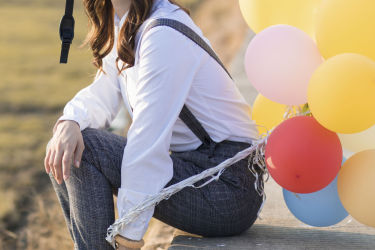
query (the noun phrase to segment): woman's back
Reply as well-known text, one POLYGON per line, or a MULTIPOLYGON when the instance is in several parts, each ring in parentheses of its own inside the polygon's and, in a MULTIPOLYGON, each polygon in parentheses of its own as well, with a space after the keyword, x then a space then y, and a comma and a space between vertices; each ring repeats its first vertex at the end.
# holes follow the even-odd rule
MULTIPOLYGON (((189 82, 178 81, 174 84, 185 84, 188 90, 185 103, 207 131, 212 138, 217 142, 227 139, 237 141, 244 141, 249 142, 258 137, 258 133, 254 123, 250 117, 250 107, 246 102, 233 81, 225 71, 211 56, 195 43, 178 31, 168 27, 164 26, 151 29, 147 33, 156 33, 160 30, 168 29, 169 37, 160 35, 157 40, 156 38, 150 42, 150 46, 155 46, 155 43, 171 43, 178 42, 178 39, 182 39, 185 45, 184 50, 177 51, 182 58, 189 57, 194 58, 194 65, 180 65, 183 67, 196 67, 183 76, 189 75, 193 81, 189 82), (176 39, 175 41, 166 41, 176 39)), ((130 106, 134 106, 136 101, 137 91, 137 83, 139 79, 139 65, 141 59, 140 54, 142 43, 148 43, 147 38, 152 36, 152 34, 145 35, 144 29, 148 26, 153 19, 164 18, 174 19, 183 23, 188 26, 194 31, 210 45, 208 39, 203 36, 202 32, 186 12, 165 0, 157 0, 152 11, 151 15, 140 28, 136 38, 136 50, 135 65, 131 68, 125 70, 124 74, 120 77, 122 92, 125 93, 124 97, 125 103, 127 93, 130 106)), ((176 151, 182 151, 196 148, 202 143, 182 121, 178 117, 173 127, 173 134, 171 140, 171 150, 176 151)), ((178 58, 168 52, 172 52, 172 47, 164 56, 166 57, 170 56, 170 60, 175 60, 174 64, 179 64, 178 58)), ((186 92, 177 90, 175 93, 170 93, 170 95, 180 95, 183 99, 186 92)), ((158 101, 168 103, 168 99, 158 101)), ((131 108, 128 109, 132 116, 131 108)), ((118 26, 122 22, 117 22, 118 26)))

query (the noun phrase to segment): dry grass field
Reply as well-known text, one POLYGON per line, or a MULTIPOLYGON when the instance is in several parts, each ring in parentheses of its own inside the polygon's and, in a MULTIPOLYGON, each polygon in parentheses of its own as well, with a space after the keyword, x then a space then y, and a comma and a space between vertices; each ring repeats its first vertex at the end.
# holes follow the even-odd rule
MULTIPOLYGON (((43 162, 46 144, 52 134, 52 127, 55 121, 61 114, 63 106, 79 90, 88 85, 93 78, 95 70, 91 63, 90 51, 86 48, 82 49, 78 48, 82 42, 87 31, 87 22, 80 1, 76 1, 75 15, 76 23, 76 34, 70 53, 69 64, 65 65, 58 64, 60 45, 58 30, 59 21, 63 13, 64 1, 56 1, 38 0, 34 1, 20 0, 8 1, 0 0, 0 172, 0 249, 72 249, 72 244, 59 206, 48 177, 44 171, 43 162)), ((191 9, 193 17, 209 39, 227 66, 243 41, 247 28, 239 12, 237 0, 179 0, 191 9)), ((154 220, 147 235, 148 243, 147 249, 166 249, 171 236, 172 229, 154 220)))

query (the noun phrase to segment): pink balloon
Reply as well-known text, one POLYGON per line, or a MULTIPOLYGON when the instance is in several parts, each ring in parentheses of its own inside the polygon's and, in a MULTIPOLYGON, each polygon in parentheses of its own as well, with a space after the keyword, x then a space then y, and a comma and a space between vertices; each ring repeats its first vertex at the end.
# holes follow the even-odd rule
POLYGON ((274 25, 264 30, 255 36, 255 37, 250 43, 247 49, 245 59, 245 66, 248 77, 250 81, 259 92, 267 98, 279 103, 289 105, 299 105, 307 103, 307 90, 309 81, 313 73, 319 65, 323 62, 323 58, 320 53, 314 41, 305 33, 297 28, 287 25, 274 25))

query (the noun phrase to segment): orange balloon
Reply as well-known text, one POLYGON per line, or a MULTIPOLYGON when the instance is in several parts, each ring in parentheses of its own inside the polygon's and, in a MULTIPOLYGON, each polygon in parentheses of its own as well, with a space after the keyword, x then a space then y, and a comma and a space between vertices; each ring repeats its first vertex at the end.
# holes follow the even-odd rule
POLYGON ((370 226, 375 227, 375 197, 374 193, 375 187, 375 150, 365 150, 354 155, 345 162, 340 171, 338 177, 338 191, 340 199, 344 207, 352 217, 363 224, 370 226))

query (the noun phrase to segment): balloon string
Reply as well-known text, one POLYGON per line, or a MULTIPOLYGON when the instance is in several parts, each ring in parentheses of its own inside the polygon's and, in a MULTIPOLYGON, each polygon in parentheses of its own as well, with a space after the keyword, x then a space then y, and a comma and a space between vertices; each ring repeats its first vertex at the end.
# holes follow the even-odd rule
MULTIPOLYGON (((310 116, 312 115, 309 109, 308 103, 307 105, 306 103, 303 107, 296 105, 288 105, 286 106, 285 111, 283 115, 283 121, 296 116, 310 116)), ((262 125, 256 124, 257 127, 262 128, 265 130, 266 130, 266 132, 261 134, 260 135, 261 138, 268 137, 271 133, 274 128, 273 127, 270 131, 266 126, 262 125)))
POLYGON ((284 121, 290 118, 297 116, 311 116, 312 114, 309 108, 308 104, 306 104, 302 107, 297 105, 292 105, 286 106, 285 112, 283 116, 284 121))
POLYGON ((270 132, 266 126, 262 125, 256 124, 256 127, 259 127, 264 129, 267 131, 264 133, 260 134, 260 138, 262 138, 267 137, 270 133, 270 132))
POLYGON ((262 203, 257 213, 257 217, 261 220, 260 214, 265 204, 266 200, 266 195, 264 185, 264 183, 268 181, 269 179, 269 174, 266 166, 265 157, 265 146, 266 148, 268 138, 271 132, 266 129, 267 131, 264 139, 264 143, 258 145, 255 150, 251 153, 249 158, 248 159, 248 168, 255 178, 254 185, 254 187, 258 195, 262 197, 262 203))

